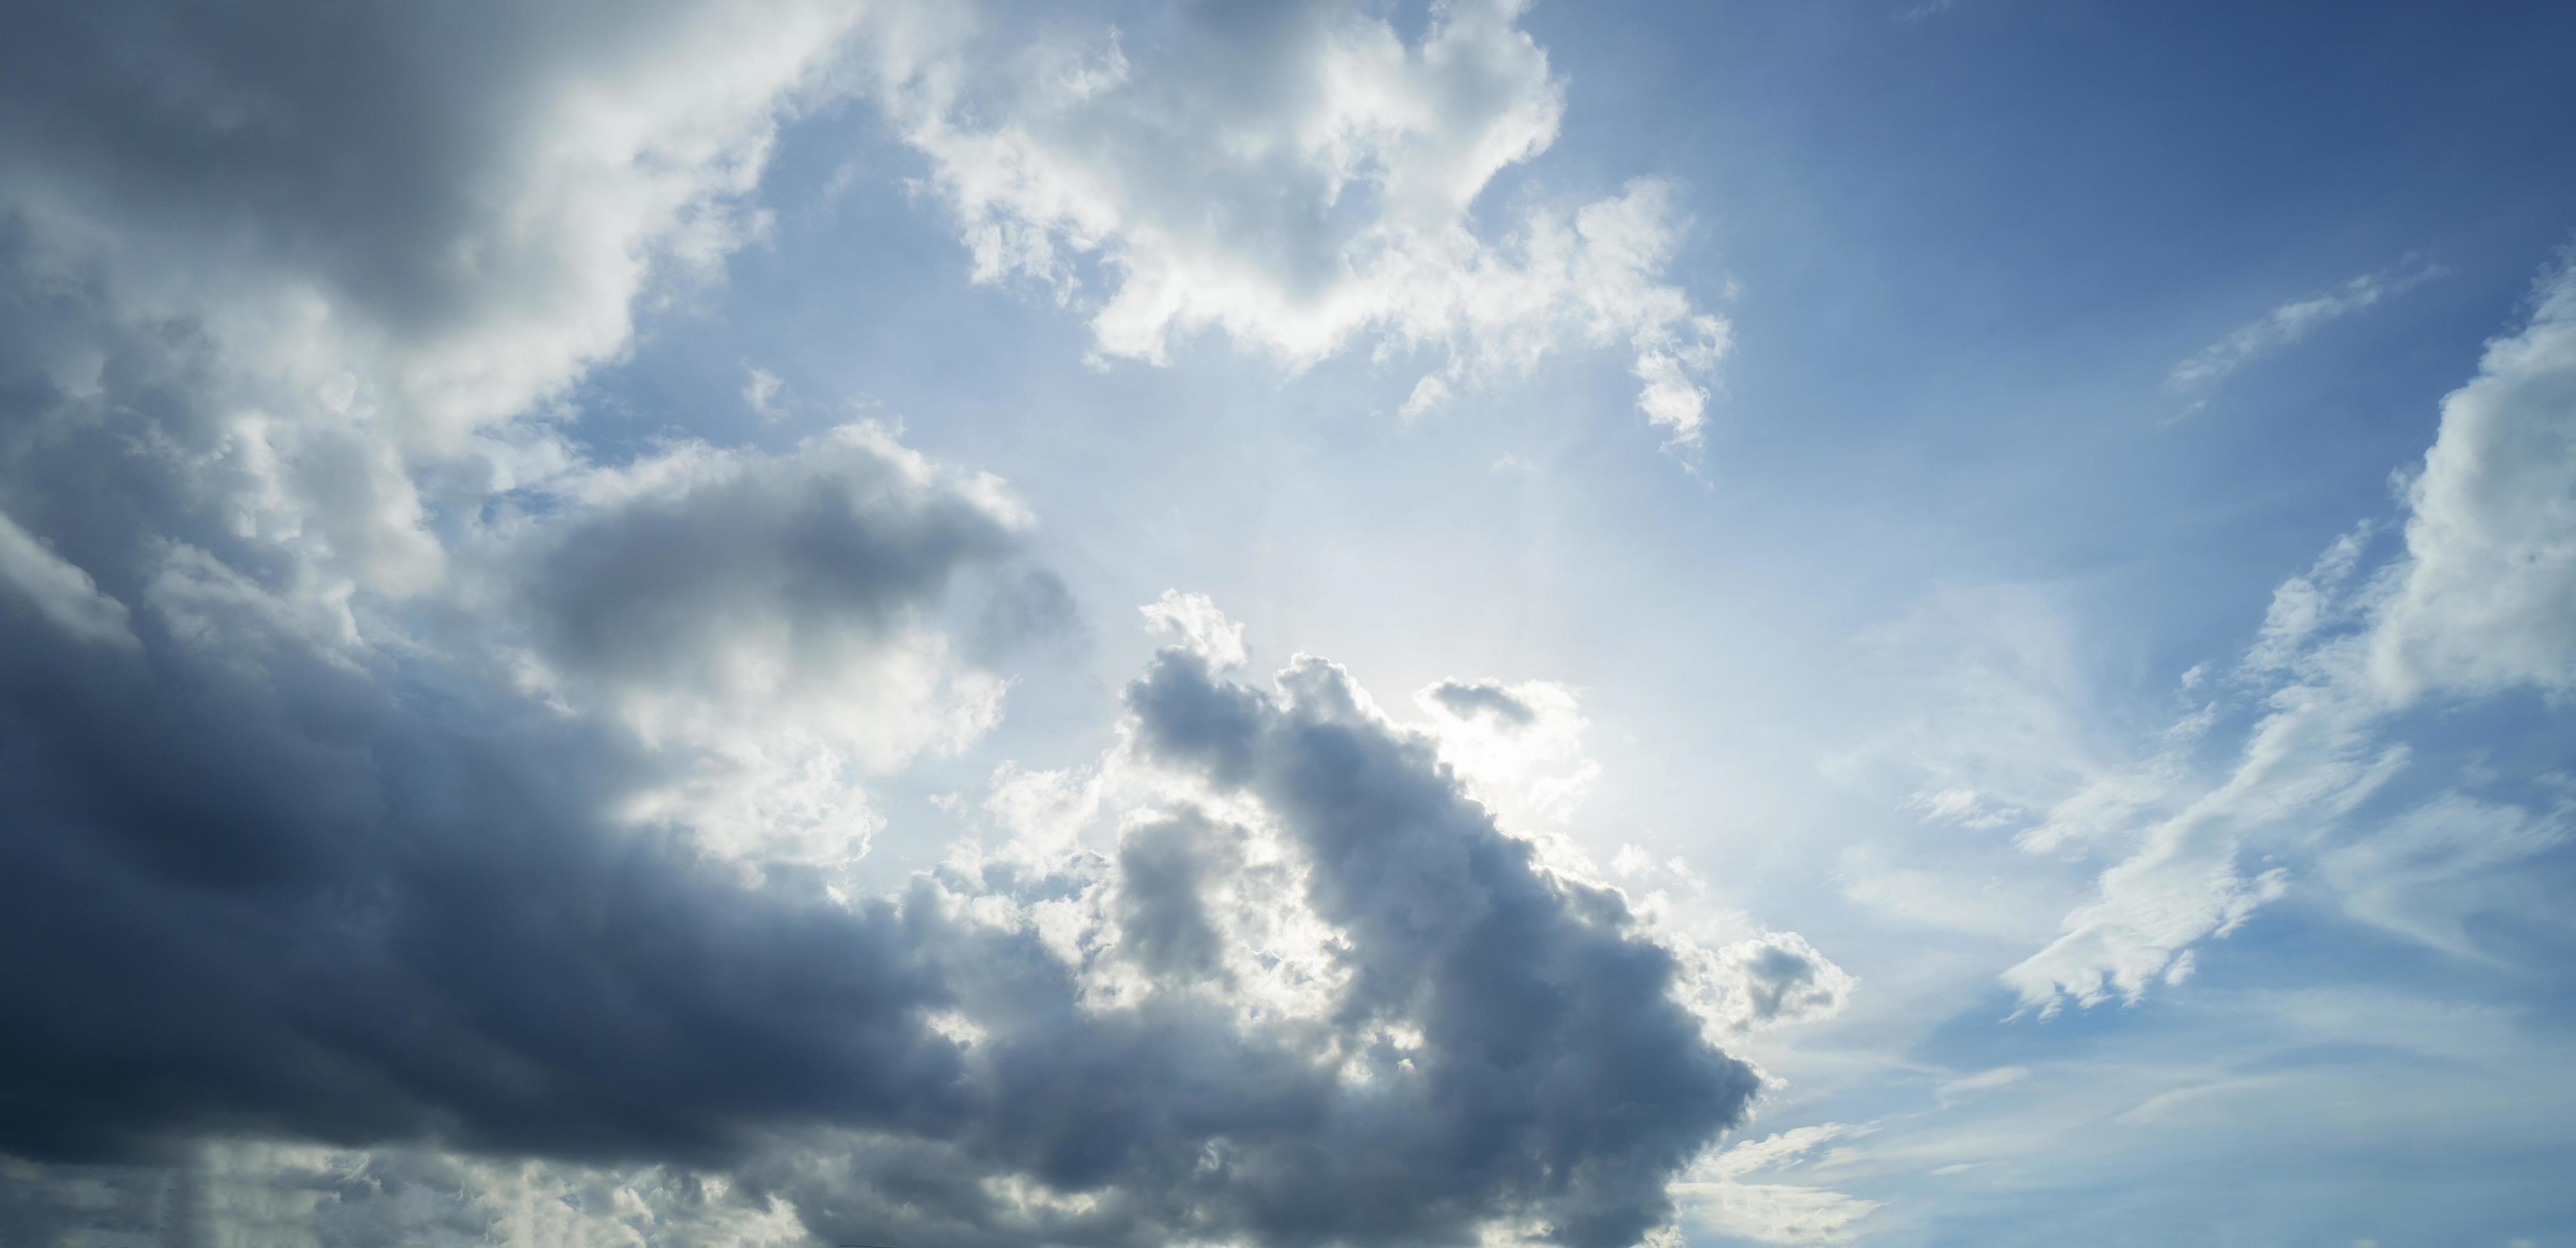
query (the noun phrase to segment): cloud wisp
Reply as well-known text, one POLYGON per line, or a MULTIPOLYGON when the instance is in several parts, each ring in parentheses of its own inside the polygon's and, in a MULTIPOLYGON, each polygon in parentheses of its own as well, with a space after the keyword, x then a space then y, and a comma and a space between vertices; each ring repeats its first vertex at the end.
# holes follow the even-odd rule
POLYGON ((2328 291, 2280 305, 2174 365, 2166 377, 2166 389, 2190 402, 2177 419, 2204 410, 2212 394, 2233 374, 2259 359, 2293 345, 2328 324, 2366 310, 2448 272, 2439 265, 2409 263, 2355 277, 2328 291))
MULTIPOLYGON (((2563 267, 2541 276, 2526 323, 2489 343, 2476 377, 2444 398, 2437 438, 2404 490, 2403 549, 2365 574, 2358 570, 2370 527, 2336 542, 2309 573, 2283 584, 2239 674, 2254 690, 2258 715, 2232 771, 2208 787, 2170 767, 2125 811, 2145 815, 2137 850, 2102 874, 2097 897, 2067 916, 2062 936, 2005 975, 2030 1006, 2139 999, 2158 978, 2177 984, 2192 972, 2194 944, 2228 934, 2294 884, 2290 868, 2274 866, 2248 877, 2238 863, 2249 845, 2284 854, 2349 817, 2409 763, 2410 745, 2393 726, 2398 714, 2432 699, 2465 702, 2523 688, 2556 698, 2576 684, 2576 644, 2565 624, 2576 595, 2576 512, 2565 489, 2576 464, 2576 277, 2563 267)), ((2311 866, 2361 919, 2467 954, 2458 907, 2477 904, 2470 883, 2567 837, 2567 808, 2476 801, 2452 791, 2370 826, 2311 866)))

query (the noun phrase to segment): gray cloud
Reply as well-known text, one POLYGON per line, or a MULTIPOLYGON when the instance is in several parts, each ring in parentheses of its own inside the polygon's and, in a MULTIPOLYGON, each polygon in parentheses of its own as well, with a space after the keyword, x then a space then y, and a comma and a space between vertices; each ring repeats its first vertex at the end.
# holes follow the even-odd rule
MULTIPOLYGON (((1698 1021, 1671 997, 1678 965, 1669 951, 1636 935, 1618 895, 1554 877, 1536 866, 1528 844, 1503 835, 1438 762, 1432 746, 1368 714, 1344 672, 1307 658, 1283 674, 1278 697, 1212 679, 1200 656, 1169 649, 1128 693, 1147 755, 1200 771, 1221 788, 1259 797, 1314 864, 1307 894, 1315 912, 1346 935, 1349 980, 1333 1015, 1339 1026, 1398 1021, 1421 1030, 1423 1044, 1400 1094, 1419 1094, 1422 1119, 1391 1138, 1360 1138, 1298 1164, 1326 1190, 1370 1191, 1384 1172, 1401 1173, 1424 1190, 1410 1216, 1458 1221, 1515 1208, 1537 1214, 1565 1243, 1628 1244, 1666 1217, 1665 1181, 1742 1113, 1757 1083, 1752 1071, 1703 1042, 1698 1021)), ((1360 1201, 1306 1215, 1310 1235, 1391 1242, 1432 1234, 1433 1223, 1394 1224, 1360 1201)))
POLYGON ((846 910, 780 893, 744 894, 714 886, 666 847, 599 828, 594 814, 625 761, 590 732, 540 721, 464 723, 406 708, 374 680, 321 661, 280 655, 260 674, 194 658, 147 626, 146 656, 102 655, 46 631, 11 628, 0 665, 0 793, 14 813, 0 889, 0 939, 18 951, 2 968, 0 1150, 55 1156, 113 1153, 181 1133, 271 1132, 351 1143, 402 1137, 581 1155, 706 1155, 730 1150, 747 1124, 770 1119, 936 1117, 957 1075, 953 1046, 919 1026, 941 989, 901 936, 900 910, 888 903, 846 910))
POLYGON ((1488 680, 1466 682, 1450 679, 1436 683, 1427 690, 1428 696, 1462 719, 1486 713, 1507 726, 1526 726, 1536 721, 1536 713, 1530 706, 1515 696, 1498 681, 1488 680))
MULTIPOLYGON (((781 814, 769 771, 790 747, 880 770, 972 737, 998 714, 1001 678, 977 664, 1075 618, 1062 583, 1017 561, 1025 515, 996 481, 933 464, 865 425, 772 453, 681 445, 602 467, 545 406, 630 342, 632 307, 652 276, 703 267, 741 236, 769 132, 850 24, 842 5, 781 2, 746 16, 729 6, 415 8, 46 6, 18 16, 0 59, 0 809, 0 1152, 44 1176, 152 1188, 155 1163, 268 1139, 372 1151, 378 1192, 499 1183, 496 1157, 609 1204, 634 1175, 711 1175, 747 1197, 698 1202, 686 1176, 656 1189, 719 1229, 788 1209, 828 1240, 903 1243, 1468 1242, 1495 1218, 1534 1222, 1568 1245, 1625 1244, 1669 1214, 1662 1184, 1743 1112, 1757 1082, 1674 1000, 1676 956, 1640 932, 1617 895, 1553 877, 1464 794, 1429 742, 1377 720, 1337 669, 1306 661, 1274 693, 1219 681, 1190 653, 1167 652, 1127 698, 1141 757, 1225 814, 1136 819, 1115 856, 939 868, 892 896, 851 898, 831 873, 865 833, 787 855, 716 832, 854 820, 835 775, 807 814, 781 814), (963 654, 948 626, 982 607, 963 654)), ((170 1188, 179 1207, 266 1182, 309 1240, 357 1243, 479 1234, 474 1216, 406 1230, 404 1201, 361 1202, 345 1173, 272 1158, 231 1183, 170 1188)), ((0 1204, 0 1237, 52 1234, 60 1206, 0 1204)))
POLYGON ((1148 757, 1268 811, 1304 864, 1302 905, 1335 930, 1340 989, 1319 1017, 1254 1017, 1189 990, 1228 937, 1212 911, 1243 862, 1223 825, 1187 815, 1130 834, 1118 860, 923 878, 901 897, 838 907, 783 881, 755 890, 707 873, 673 842, 602 827, 593 813, 635 763, 612 736, 487 705, 461 720, 409 707, 371 676, 317 661, 247 673, 191 660, 143 617, 144 659, 20 624, 0 670, 11 755, 0 792, 27 820, 1 853, 0 939, 33 953, 0 967, 2 1150, 50 1158, 112 1155, 201 1134, 277 1134, 356 1145, 409 1140, 508 1153, 739 1167, 746 1183, 787 1194, 818 1236, 965 1243, 1159 1243, 1187 1233, 1281 1242, 1462 1242, 1497 1215, 1537 1220, 1568 1244, 1626 1244, 1668 1215, 1662 1184, 1742 1112, 1757 1083, 1674 999, 1675 957, 1637 931, 1616 895, 1552 877, 1463 793, 1428 744, 1366 714, 1339 669, 1306 660, 1273 695, 1213 680, 1197 655, 1168 650, 1129 694, 1148 757), (1116 898, 1117 955, 1165 972, 1129 1000, 1086 1004, 1085 979, 1107 947, 1067 954, 1033 925, 976 920, 978 897, 1034 909, 1105 890, 1116 898))
POLYGON ((924 463, 877 430, 856 427, 811 440, 784 456, 702 451, 663 457, 621 474, 601 500, 532 530, 520 585, 543 654, 582 675, 615 682, 714 684, 724 680, 722 651, 747 635, 776 640, 790 669, 807 668, 845 639, 880 639, 900 628, 923 602, 935 600, 960 566, 997 561, 1016 546, 1017 517, 997 503, 927 476, 924 463))
POLYGON ((1194 812, 1132 828, 1120 839, 1118 915, 1125 944, 1146 970, 1159 975, 1203 976, 1220 972, 1221 936, 1208 916, 1204 896, 1210 877, 1241 866, 1234 842, 1240 833, 1194 812))
POLYGON ((1720 960, 1731 972, 1741 994, 1741 1026, 1760 1026, 1829 1016, 1839 1011, 1848 1000, 1855 981, 1795 933, 1775 933, 1733 944, 1721 952, 1720 960))

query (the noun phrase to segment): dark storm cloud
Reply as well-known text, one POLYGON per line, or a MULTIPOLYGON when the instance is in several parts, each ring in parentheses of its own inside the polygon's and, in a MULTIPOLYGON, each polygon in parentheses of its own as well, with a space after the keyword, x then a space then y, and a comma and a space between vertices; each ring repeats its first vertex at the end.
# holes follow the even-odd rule
MULTIPOLYGON (((1567 1244, 1625 1244, 1665 1215, 1664 1181, 1743 1111, 1755 1083, 1671 998, 1672 955, 1634 934, 1618 898, 1547 876, 1463 794, 1426 746, 1360 714, 1339 671, 1310 660, 1274 696, 1212 680, 1196 657, 1169 651, 1130 693, 1149 753, 1263 802, 1310 861, 1307 904, 1342 932, 1348 984, 1323 1027, 1264 1025, 1174 988, 1107 1011, 1083 1005, 1078 971, 1026 930, 961 923, 959 880, 847 911, 777 888, 753 892, 694 871, 672 845, 600 828, 591 814, 629 761, 571 725, 482 714, 462 725, 404 707, 369 675, 274 658, 256 675, 192 664, 143 617, 139 658, 17 625, 0 672, 10 746, 0 791, 23 816, 0 875, 1 999, 0 1126, 13 1153, 74 1157, 201 1133, 270 1133, 348 1143, 420 1140, 547 1156, 741 1163, 754 1182, 791 1193, 818 1234, 1001 1245, 1029 1237, 1145 1245, 1189 1233, 1291 1243, 1460 1243, 1498 1212, 1538 1219, 1567 1244), (866 1129, 831 1171, 814 1169, 832 1148, 744 1152, 761 1138, 797 1127, 866 1129), (1080 1211, 1030 1211, 991 1186, 1014 1175, 1089 1199, 1080 1211), (934 1011, 962 1012, 981 1033, 956 1045, 926 1025, 934 1011), (1374 1074, 1353 1084, 1326 1051, 1337 1035, 1374 1074), (1412 1048, 1366 1039, 1388 1023, 1419 1030, 1412 1048)), ((1204 910, 1206 891, 1232 871, 1225 828, 1186 817, 1130 838, 1116 879, 1132 955, 1172 970, 1207 967, 1220 939, 1204 910)), ((1076 876, 1001 882, 1022 901, 1074 894, 1076 876)))
MULTIPOLYGON (((188 346, 126 337, 16 273, 0 299, 0 319, 45 328, 0 342, 0 512, 117 606, 134 645, 104 645, 6 593, 0 600, 0 1152, 51 1158, 125 1155, 196 1135, 254 1133, 354 1144, 416 1139, 511 1152, 626 1158, 729 1158, 762 1129, 808 1121, 950 1131, 966 1110, 956 1046, 921 1025, 946 992, 896 902, 843 907, 786 886, 751 892, 707 869, 687 846, 605 821, 603 813, 653 775, 623 734, 551 711, 412 648, 377 649, 310 625, 293 555, 228 526, 201 461, 165 452, 176 435, 157 418, 204 399, 188 346), (48 380, 44 348, 83 331, 116 349, 94 395, 72 396, 48 380)), ((665 665, 693 661, 742 610, 863 631, 935 599, 950 571, 1008 546, 1009 526, 946 486, 921 484, 891 444, 847 440, 787 467, 760 460, 755 481, 580 512, 541 546, 562 656, 607 668, 652 666, 652 657, 590 638, 577 624, 654 642, 665 665)))
MULTIPOLYGON (((526 352, 464 405, 525 402, 622 340, 637 251, 707 186, 726 144, 603 133, 561 153, 567 87, 604 93, 698 64, 655 92, 679 101, 706 84, 759 87, 749 119, 782 83, 741 69, 717 35, 750 33, 698 6, 158 6, 104 3, 13 10, 0 58, 0 512, 20 534, 0 616, 0 1151, 43 1157, 122 1155, 202 1134, 256 1133, 350 1143, 408 1139, 557 1155, 726 1158, 766 1126, 815 1120, 936 1131, 959 1114, 957 1047, 920 1025, 944 991, 890 901, 843 907, 786 887, 750 892, 707 871, 688 848, 605 821, 603 813, 652 777, 621 735, 520 698, 402 635, 404 608, 339 580, 372 528, 438 557, 440 516, 406 512, 402 440, 289 386, 304 349, 382 395, 397 422, 417 371, 491 353, 526 352), (240 332, 282 289, 319 314, 315 340, 240 332), (87 594, 134 639, 119 647, 62 628, 64 595, 87 594)), ((745 605, 861 630, 932 600, 949 571, 1008 545, 1007 526, 950 487, 901 489, 908 462, 862 447, 766 475, 760 497, 700 496, 697 509, 576 509, 554 530, 536 599, 552 658, 622 670, 688 662, 745 605)))
POLYGON ((713 886, 662 846, 600 829, 594 811, 616 780, 617 758, 577 729, 542 722, 447 724, 400 707, 372 679, 317 662, 283 662, 254 674, 196 661, 145 625, 147 655, 107 653, 10 620, 0 656, 0 796, 13 825, 0 850, 0 1053, 0 1150, 48 1156, 107 1153, 180 1133, 249 1131, 348 1142, 431 1137, 479 1147, 618 1156, 707 1155, 730 1149, 748 1123, 824 1118, 930 1126, 953 1113, 954 1047, 919 1027, 918 1010, 941 997, 891 905, 844 909, 713 886))
POLYGON ((1461 720, 1486 713, 1505 726, 1524 727, 1535 722, 1536 713, 1529 705, 1513 695, 1497 681, 1462 682, 1455 680, 1443 680, 1429 689, 1429 695, 1461 720))

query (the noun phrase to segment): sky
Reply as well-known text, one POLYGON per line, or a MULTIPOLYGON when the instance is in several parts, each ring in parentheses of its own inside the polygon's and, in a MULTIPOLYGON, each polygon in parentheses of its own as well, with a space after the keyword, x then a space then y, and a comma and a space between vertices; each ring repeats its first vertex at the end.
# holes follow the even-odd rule
POLYGON ((2576 11, 2560 6, 1940 0, 1568 4, 1506 0, 669 0, 392 6, 29 0, 0 18, 0 1245, 887 1245, 892 1246, 2575 1245, 2576 731, 2576 11))

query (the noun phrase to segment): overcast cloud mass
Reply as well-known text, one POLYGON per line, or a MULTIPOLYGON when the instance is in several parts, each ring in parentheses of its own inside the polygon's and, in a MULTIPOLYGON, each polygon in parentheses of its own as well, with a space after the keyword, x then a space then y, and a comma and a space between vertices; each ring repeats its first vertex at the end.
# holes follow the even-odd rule
POLYGON ((1738 1244, 2573 1244, 2576 783, 2576 170, 2564 162, 2576 21, 2540 6, 2251 13, 2231 6, 1830 1, 1805 6, 753 0, 370 5, 19 0, 0 26, 0 1245, 1688 1246, 1738 1244))

